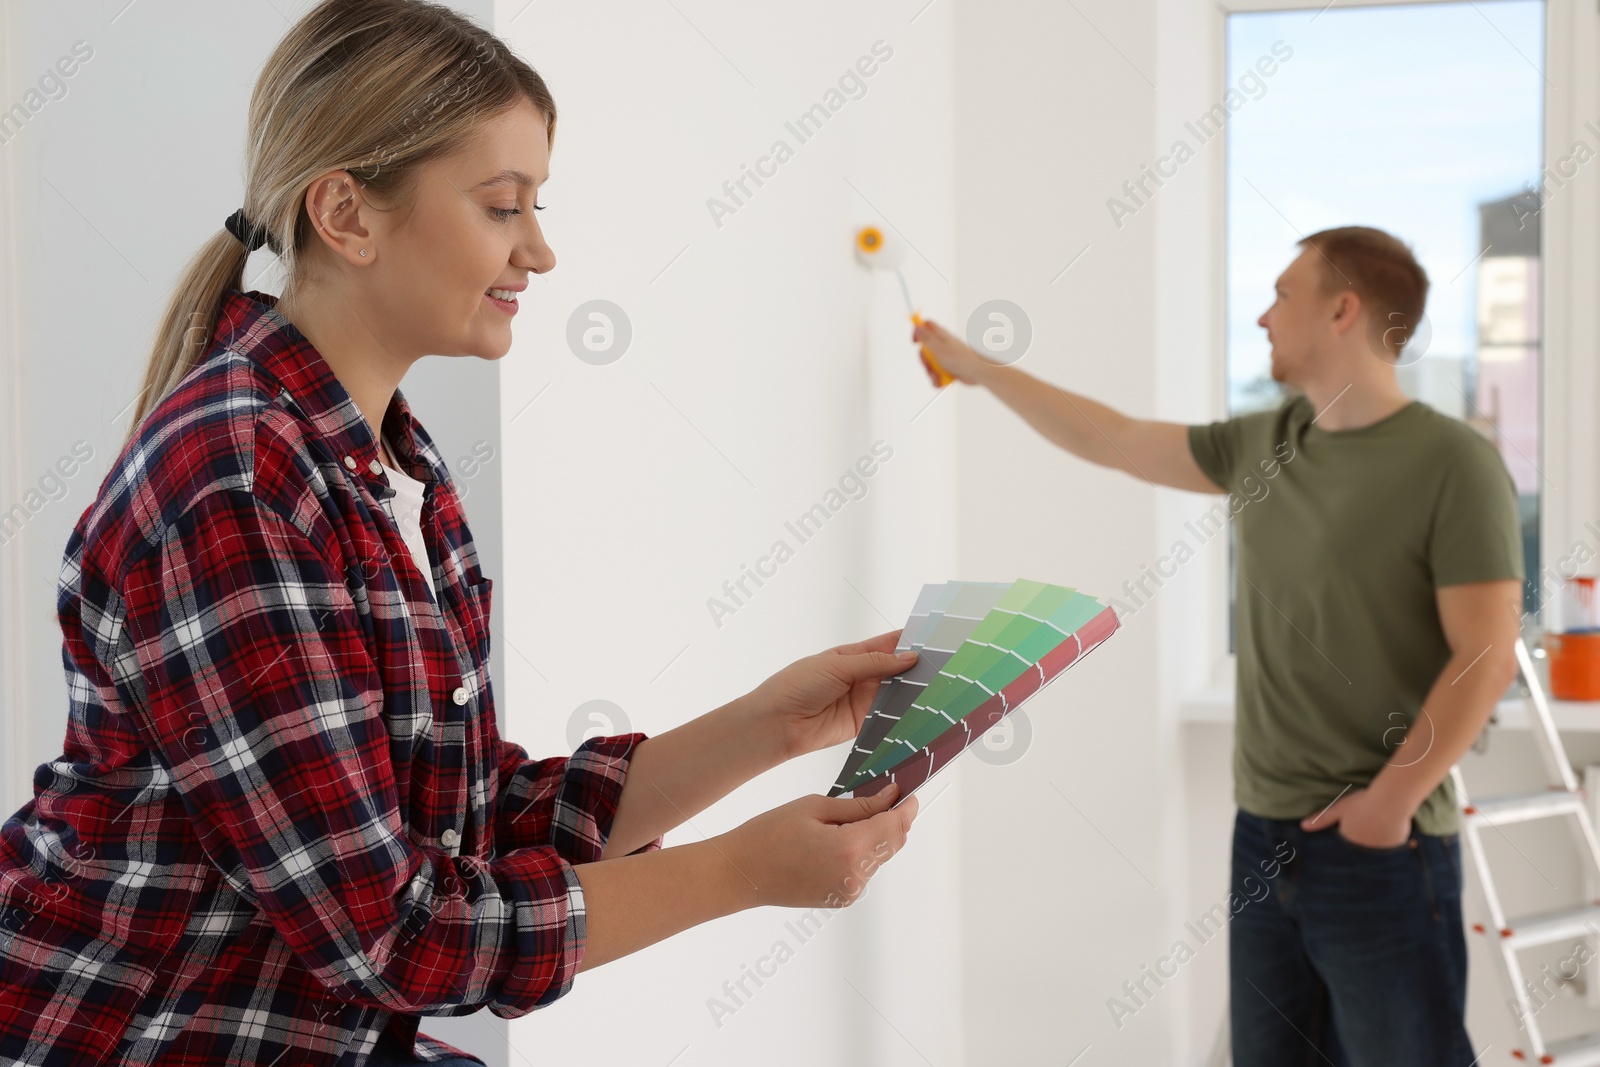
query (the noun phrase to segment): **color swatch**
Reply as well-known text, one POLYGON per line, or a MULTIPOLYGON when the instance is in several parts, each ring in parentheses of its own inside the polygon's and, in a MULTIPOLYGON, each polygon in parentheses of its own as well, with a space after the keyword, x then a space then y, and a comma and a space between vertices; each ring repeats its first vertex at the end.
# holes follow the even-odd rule
POLYGON ((952 582, 923 586, 896 649, 915 649, 920 661, 910 669, 883 682, 830 794, 870 795, 896 781, 902 800, 954 759, 985 732, 1113 633, 1119 625, 1114 611, 1095 598, 1067 587, 1020 579, 1013 583, 952 582))

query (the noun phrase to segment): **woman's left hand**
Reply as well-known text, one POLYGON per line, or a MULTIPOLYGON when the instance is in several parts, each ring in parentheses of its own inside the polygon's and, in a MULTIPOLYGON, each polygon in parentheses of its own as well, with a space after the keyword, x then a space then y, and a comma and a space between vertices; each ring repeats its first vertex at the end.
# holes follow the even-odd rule
POLYGON ((796 661, 765 680, 751 693, 752 704, 777 725, 785 759, 841 743, 855 737, 871 706, 880 679, 900 673, 917 663, 916 652, 897 656, 894 649, 902 631, 897 629, 860 642, 838 646, 796 661))

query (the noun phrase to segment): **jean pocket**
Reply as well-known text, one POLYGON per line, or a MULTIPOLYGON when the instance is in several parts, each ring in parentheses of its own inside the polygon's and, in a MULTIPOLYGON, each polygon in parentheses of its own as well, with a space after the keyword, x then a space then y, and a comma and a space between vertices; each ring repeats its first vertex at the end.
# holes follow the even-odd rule
POLYGON ((1343 834, 1342 825, 1336 824, 1331 831, 1335 839, 1348 849, 1363 854, 1374 856, 1396 856, 1405 854, 1415 847, 1414 831, 1408 834, 1408 839, 1395 846, 1381 847, 1368 846, 1353 841, 1343 834))

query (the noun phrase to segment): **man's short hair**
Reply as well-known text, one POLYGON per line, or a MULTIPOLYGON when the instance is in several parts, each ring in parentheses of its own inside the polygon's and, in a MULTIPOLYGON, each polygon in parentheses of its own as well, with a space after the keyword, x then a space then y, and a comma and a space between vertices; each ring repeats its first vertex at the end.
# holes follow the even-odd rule
POLYGON ((1375 351, 1396 358, 1421 325, 1429 284, 1427 275, 1405 243, 1385 231, 1365 226, 1347 226, 1323 230, 1300 239, 1299 244, 1317 250, 1324 294, 1331 295, 1352 289, 1369 313, 1370 343, 1375 351))

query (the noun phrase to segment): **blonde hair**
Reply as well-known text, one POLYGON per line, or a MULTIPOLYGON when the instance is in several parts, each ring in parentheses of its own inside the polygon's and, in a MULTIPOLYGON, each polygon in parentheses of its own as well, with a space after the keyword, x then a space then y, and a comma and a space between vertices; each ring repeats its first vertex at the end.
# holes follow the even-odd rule
MULTIPOLYGON (((302 254, 314 233, 303 202, 311 181, 330 170, 345 169, 357 178, 365 194, 396 207, 408 201, 423 165, 467 146, 486 120, 526 99, 546 116, 549 144, 554 144, 556 105, 540 75, 494 35, 444 6, 424 0, 324 0, 297 22, 272 52, 257 82, 250 101, 243 209, 250 222, 268 232, 267 244, 282 260, 287 295, 304 281, 302 254)), ((209 351, 226 290, 242 288, 248 249, 226 229, 220 228, 187 264, 159 326, 129 430, 130 441, 143 420, 209 351)))

